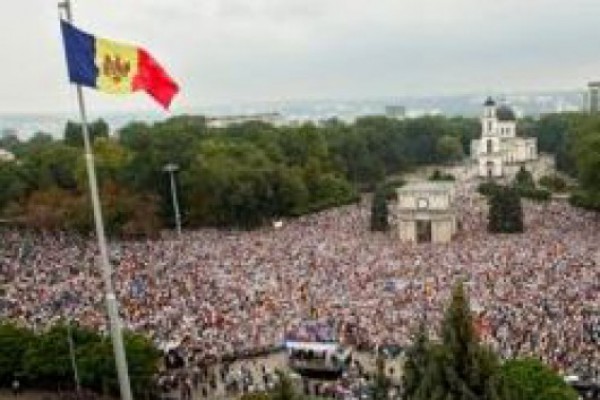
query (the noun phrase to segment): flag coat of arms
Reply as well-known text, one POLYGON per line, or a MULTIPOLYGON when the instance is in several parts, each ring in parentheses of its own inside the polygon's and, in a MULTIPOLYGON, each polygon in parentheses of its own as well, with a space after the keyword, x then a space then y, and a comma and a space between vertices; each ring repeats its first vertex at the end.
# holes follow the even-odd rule
POLYGON ((71 82, 112 94, 124 94, 142 90, 146 92, 165 108, 169 107, 173 98, 179 91, 178 85, 152 57, 147 51, 139 47, 102 38, 98 38, 75 27, 64 19, 61 23, 61 28, 66 55, 69 78, 71 82))

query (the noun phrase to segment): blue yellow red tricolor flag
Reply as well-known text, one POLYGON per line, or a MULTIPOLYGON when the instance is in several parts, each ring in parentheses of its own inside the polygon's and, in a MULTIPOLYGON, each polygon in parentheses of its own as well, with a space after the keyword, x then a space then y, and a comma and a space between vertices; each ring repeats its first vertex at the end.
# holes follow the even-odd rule
POLYGON ((67 62, 69 78, 71 82, 96 89, 103 92, 115 94, 131 93, 140 90, 144 90, 165 108, 168 108, 173 98, 180 89, 177 84, 151 56, 147 51, 142 48, 101 38, 96 37, 77 28, 63 20, 61 26, 67 62))

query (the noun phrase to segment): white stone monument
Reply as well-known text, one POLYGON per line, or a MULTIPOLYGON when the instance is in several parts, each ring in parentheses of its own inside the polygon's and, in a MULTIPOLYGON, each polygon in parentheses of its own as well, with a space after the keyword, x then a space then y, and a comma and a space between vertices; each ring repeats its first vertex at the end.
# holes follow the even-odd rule
POLYGON ((393 213, 394 223, 399 239, 404 242, 420 243, 424 242, 443 243, 450 242, 457 230, 457 222, 455 204, 455 185, 450 182, 436 182, 429 181, 410 183, 397 189, 397 202, 393 213))

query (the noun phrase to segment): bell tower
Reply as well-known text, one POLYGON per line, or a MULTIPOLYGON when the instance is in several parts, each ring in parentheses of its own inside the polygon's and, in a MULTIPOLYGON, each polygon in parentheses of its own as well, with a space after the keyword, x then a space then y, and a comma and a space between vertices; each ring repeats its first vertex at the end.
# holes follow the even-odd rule
POLYGON ((482 119, 482 136, 493 136, 496 129, 496 104, 494 100, 489 96, 484 105, 484 113, 482 119))
POLYGON ((503 175, 503 167, 501 145, 501 136, 499 120, 499 113, 496 102, 489 96, 484 104, 483 113, 481 118, 482 134, 481 139, 477 142, 479 148, 477 152, 477 156, 479 167, 479 176, 484 177, 498 177, 503 175))

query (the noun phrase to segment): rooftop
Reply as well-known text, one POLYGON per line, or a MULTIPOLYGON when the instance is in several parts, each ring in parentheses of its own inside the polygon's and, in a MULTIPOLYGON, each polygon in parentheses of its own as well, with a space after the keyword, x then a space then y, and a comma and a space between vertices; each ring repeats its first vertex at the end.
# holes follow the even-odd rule
POLYGON ((492 98, 493 97, 488 97, 484 104, 484 106, 495 106, 496 103, 495 102, 492 98))
POLYGON ((506 105, 502 105, 497 108, 496 112, 496 116, 499 121, 516 121, 516 116, 514 112, 510 107, 506 105))
POLYGON ((399 192, 446 192, 450 190, 454 189, 455 184, 452 182, 430 181, 421 181, 417 182, 410 182, 398 189, 399 192))
POLYGON ((15 155, 10 152, 4 149, 0 148, 0 161, 11 161, 15 160, 15 155))

